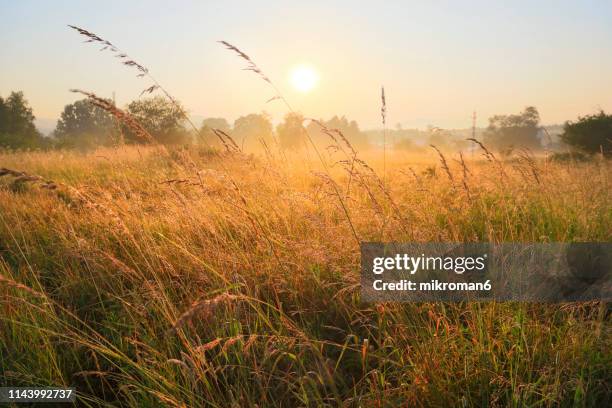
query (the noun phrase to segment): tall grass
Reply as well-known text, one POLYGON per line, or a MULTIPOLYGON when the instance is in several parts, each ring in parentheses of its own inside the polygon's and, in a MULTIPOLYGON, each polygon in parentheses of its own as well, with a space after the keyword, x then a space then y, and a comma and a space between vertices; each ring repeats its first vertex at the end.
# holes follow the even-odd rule
POLYGON ((606 306, 598 303, 558 304, 479 303, 365 304, 359 297, 359 251, 355 236, 364 241, 609 241, 612 222, 608 163, 554 164, 531 157, 513 161, 452 159, 442 156, 445 176, 436 176, 437 156, 413 157, 388 152, 386 183, 377 176, 383 164, 373 155, 353 151, 337 136, 336 147, 326 156, 328 172, 310 168, 297 154, 286 152, 286 159, 259 158, 236 151, 218 153, 196 147, 163 150, 155 146, 102 149, 88 155, 66 152, 0 154, 0 163, 6 168, 0 186, 0 382, 4 385, 76 386, 83 406, 383 406, 395 404, 426 406, 526 406, 601 406, 610 396, 610 317, 606 306), (455 188, 460 179, 466 188, 455 188))

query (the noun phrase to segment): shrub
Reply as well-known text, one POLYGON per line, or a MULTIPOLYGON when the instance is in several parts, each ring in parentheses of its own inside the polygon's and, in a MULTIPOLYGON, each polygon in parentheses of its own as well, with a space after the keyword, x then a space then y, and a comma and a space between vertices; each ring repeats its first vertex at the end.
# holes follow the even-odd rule
POLYGON ((575 122, 567 122, 564 126, 564 133, 560 136, 562 141, 570 146, 575 147, 587 153, 596 153, 601 152, 608 157, 612 155, 612 115, 608 115, 601 111, 598 114, 581 117, 575 122))

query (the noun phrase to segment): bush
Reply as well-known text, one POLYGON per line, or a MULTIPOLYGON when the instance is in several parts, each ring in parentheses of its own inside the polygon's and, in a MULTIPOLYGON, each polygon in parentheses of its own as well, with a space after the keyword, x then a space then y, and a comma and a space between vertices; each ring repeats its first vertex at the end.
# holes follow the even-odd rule
POLYGON ((563 142, 584 152, 593 154, 601 152, 609 158, 612 154, 612 115, 608 115, 601 111, 598 114, 581 117, 575 122, 567 122, 564 126, 564 132, 560 137, 563 142))

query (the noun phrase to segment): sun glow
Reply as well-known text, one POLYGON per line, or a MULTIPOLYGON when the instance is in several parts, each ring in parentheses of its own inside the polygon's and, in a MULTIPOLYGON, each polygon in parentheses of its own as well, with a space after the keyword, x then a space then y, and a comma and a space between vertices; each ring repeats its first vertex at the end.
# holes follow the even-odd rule
POLYGON ((291 83, 296 90, 305 93, 310 92, 316 85, 318 81, 318 76, 316 72, 311 66, 301 65, 294 68, 291 73, 290 77, 291 83))

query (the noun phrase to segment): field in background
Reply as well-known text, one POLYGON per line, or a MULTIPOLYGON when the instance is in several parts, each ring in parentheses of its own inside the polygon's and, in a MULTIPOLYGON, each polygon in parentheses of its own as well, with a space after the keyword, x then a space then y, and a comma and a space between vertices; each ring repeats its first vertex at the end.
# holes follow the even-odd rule
POLYGON ((437 156, 390 155, 383 164, 379 154, 356 155, 341 141, 335 147, 301 155, 276 151, 257 157, 236 153, 216 153, 200 148, 125 147, 99 150, 88 155, 66 152, 0 154, 0 167, 24 173, 6 172, 0 179, 0 380, 5 385, 76 386, 84 406, 109 401, 128 406, 382 406, 401 403, 422 406, 541 405, 601 406, 611 395, 610 317, 606 305, 597 303, 559 304, 476 303, 366 304, 359 301, 359 241, 534 242, 611 240, 610 161, 552 163, 526 154, 502 161, 495 157, 437 156))

